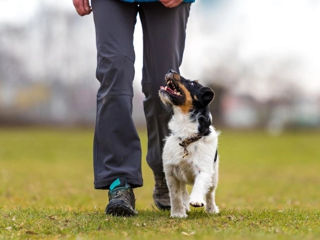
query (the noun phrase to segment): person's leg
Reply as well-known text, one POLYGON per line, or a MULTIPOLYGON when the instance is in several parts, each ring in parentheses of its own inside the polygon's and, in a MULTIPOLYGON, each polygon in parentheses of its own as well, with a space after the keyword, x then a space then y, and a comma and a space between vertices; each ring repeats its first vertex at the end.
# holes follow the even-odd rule
POLYGON ((97 94, 97 108, 96 123, 94 141, 94 184, 96 189, 108 189, 115 179, 119 177, 124 178, 131 187, 137 187, 142 186, 141 165, 141 152, 140 141, 131 116, 132 112, 132 104, 133 90, 132 83, 134 76, 134 63, 135 57, 133 45, 133 34, 136 21, 137 9, 137 5, 132 3, 125 3, 118 0, 94 0, 92 3, 96 34, 96 39, 98 58, 96 77, 100 83, 100 87, 97 94))
POLYGON ((143 3, 140 5, 139 12, 142 24, 144 49, 143 56, 143 71, 142 88, 145 95, 144 108, 147 123, 148 137, 148 146, 147 161, 155 176, 156 186, 154 194, 154 198, 156 203, 159 208, 170 208, 167 190, 164 177, 162 161, 162 151, 164 144, 164 140, 168 133, 168 122, 171 117, 171 113, 164 107, 159 98, 158 93, 161 85, 165 84, 164 76, 171 68, 179 73, 179 68, 181 64, 184 50, 186 33, 186 27, 190 9, 190 3, 183 3, 175 8, 166 8, 160 3, 157 2, 153 3, 143 3))

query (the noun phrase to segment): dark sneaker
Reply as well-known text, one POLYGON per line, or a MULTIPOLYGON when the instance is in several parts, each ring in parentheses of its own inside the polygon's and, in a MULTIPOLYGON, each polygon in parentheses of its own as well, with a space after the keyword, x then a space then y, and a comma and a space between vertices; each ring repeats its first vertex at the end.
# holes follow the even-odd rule
POLYGON ((165 176, 163 172, 162 174, 154 176, 155 180, 155 185, 153 193, 153 196, 154 202, 158 209, 163 210, 170 210, 171 206, 170 205, 170 201, 169 192, 165 178, 165 176))
POLYGON ((117 178, 110 186, 108 195, 109 199, 109 202, 105 210, 106 214, 110 214, 114 216, 132 216, 138 214, 135 210, 135 197, 132 189, 129 184, 128 185, 125 179, 123 179, 117 178))

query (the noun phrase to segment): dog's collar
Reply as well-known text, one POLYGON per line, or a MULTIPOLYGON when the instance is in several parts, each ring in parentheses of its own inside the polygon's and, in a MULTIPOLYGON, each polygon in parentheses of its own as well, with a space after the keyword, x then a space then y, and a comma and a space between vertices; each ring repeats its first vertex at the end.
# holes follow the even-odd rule
POLYGON ((187 148, 190 144, 195 142, 202 138, 203 135, 202 135, 198 133, 193 135, 192 136, 185 139, 180 143, 178 144, 184 148, 184 153, 183 158, 184 158, 189 155, 189 153, 187 149, 187 148))
MULTIPOLYGON (((180 143, 178 144, 184 148, 184 153, 183 158, 184 158, 189 155, 189 153, 187 149, 187 148, 190 144, 195 142, 202 138, 203 135, 202 135, 198 133, 199 134, 195 134, 190 137, 185 139, 180 143)), ((218 154, 218 150, 216 150, 214 161, 215 163, 217 160, 218 154)))

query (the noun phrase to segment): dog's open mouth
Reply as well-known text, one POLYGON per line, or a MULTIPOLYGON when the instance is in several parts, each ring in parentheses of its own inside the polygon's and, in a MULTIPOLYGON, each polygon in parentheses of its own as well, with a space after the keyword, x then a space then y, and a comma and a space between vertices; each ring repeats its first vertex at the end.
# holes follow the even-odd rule
POLYGON ((166 86, 162 86, 161 85, 160 90, 164 91, 170 95, 173 96, 178 97, 182 97, 183 95, 177 83, 174 82, 174 80, 170 79, 167 80, 167 84, 166 86))

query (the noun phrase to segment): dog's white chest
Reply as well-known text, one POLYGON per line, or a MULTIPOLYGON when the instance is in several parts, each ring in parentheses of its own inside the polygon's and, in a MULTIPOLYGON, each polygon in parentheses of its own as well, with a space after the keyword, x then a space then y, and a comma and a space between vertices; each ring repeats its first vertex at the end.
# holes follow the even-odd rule
POLYGON ((169 165, 172 172, 171 174, 181 181, 188 184, 193 184, 195 178, 198 174, 202 172, 206 172, 209 174, 214 174, 214 159, 217 143, 213 136, 204 137, 197 141, 190 144, 187 148, 188 154, 189 155, 185 156, 184 148, 180 144, 182 139, 172 135, 167 138, 163 153, 163 164, 165 169, 169 165))
POLYGON ((172 167, 172 172, 173 176, 174 176, 181 181, 187 184, 193 184, 194 182, 194 180, 197 174, 200 170, 199 169, 196 165, 191 162, 187 160, 182 160, 172 167))

